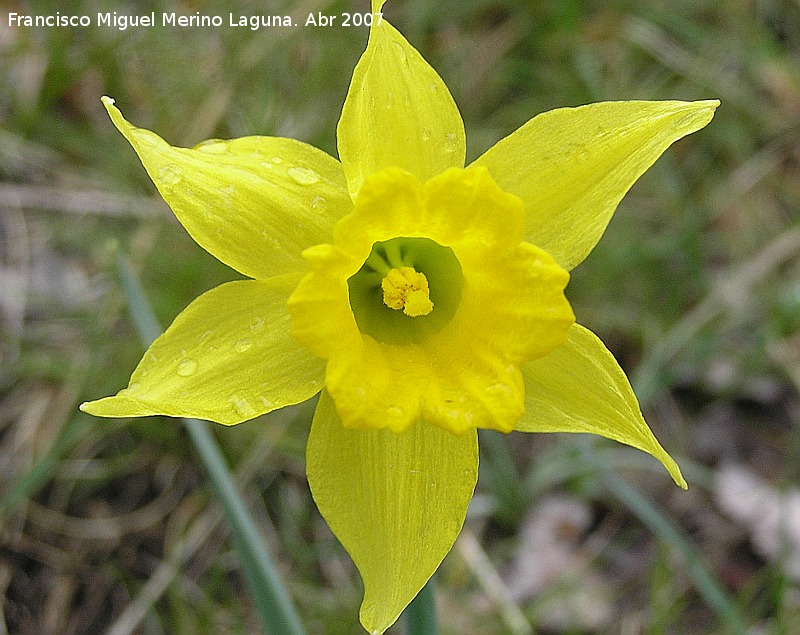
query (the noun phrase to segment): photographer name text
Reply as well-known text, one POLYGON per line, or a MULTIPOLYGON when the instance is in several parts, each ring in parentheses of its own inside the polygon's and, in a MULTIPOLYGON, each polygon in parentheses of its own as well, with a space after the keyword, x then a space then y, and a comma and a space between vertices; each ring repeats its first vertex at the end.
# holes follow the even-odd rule
POLYGON ((120 14, 116 12, 98 13, 93 17, 89 15, 69 15, 58 13, 50 15, 28 15, 16 13, 8 13, 8 27, 108 27, 124 31, 130 28, 148 28, 156 26, 179 28, 218 27, 243 27, 255 31, 263 28, 304 26, 331 27, 367 27, 380 24, 382 20, 382 13, 348 13, 328 14, 320 12, 309 13, 305 19, 297 19, 289 15, 239 15, 230 13, 225 17, 217 15, 167 13, 134 15, 120 14))

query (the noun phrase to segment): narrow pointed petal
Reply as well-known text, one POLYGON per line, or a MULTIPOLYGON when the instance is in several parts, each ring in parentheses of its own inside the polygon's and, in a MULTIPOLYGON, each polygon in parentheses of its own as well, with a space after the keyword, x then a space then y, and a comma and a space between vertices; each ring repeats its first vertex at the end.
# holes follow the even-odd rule
POLYGON ((323 391, 314 419, 307 447, 307 473, 313 496, 320 511, 359 569, 366 588, 360 614, 362 625, 371 633, 381 634, 394 622, 439 566, 460 532, 477 479, 478 459, 477 437, 475 429, 460 437, 420 421, 401 435, 385 430, 344 429, 330 397, 323 391))
POLYGON ((687 485, 676 463, 662 448, 643 419, 637 400, 624 372, 602 342, 589 330, 577 324, 570 330, 567 343, 544 357, 522 366, 526 395, 526 412, 515 428, 524 432, 576 432, 597 434, 645 451, 661 461, 676 483, 686 490, 687 485))
MULTIPOLYGON (((355 69, 337 130, 339 156, 344 167, 350 194, 354 199, 367 176, 388 167, 402 167, 423 182, 451 167, 463 167, 466 147, 464 127, 459 111, 446 85, 436 72, 390 23, 383 19, 379 22, 376 14, 367 48, 355 69)), ((373 12, 379 12, 383 2, 373 1, 373 12)))
POLYGON ((296 140, 271 137, 246 137, 229 141, 213 140, 190 149, 172 147, 154 133, 134 126, 125 120, 110 98, 104 97, 103 102, 114 124, 131 144, 160 193, 194 240, 215 257, 244 275, 255 278, 266 278, 307 268, 299 254, 306 248, 329 240, 335 222, 351 210, 351 205, 340 163, 322 151, 296 140))
POLYGON ((634 183, 674 141, 700 129, 709 123, 719 102, 710 100, 695 102, 666 101, 662 102, 629 101, 597 103, 579 107, 553 110, 535 117, 491 148, 473 164, 488 167, 498 185, 504 190, 521 198, 526 206, 526 240, 548 251, 568 271, 584 260, 599 240, 621 199, 634 183))
POLYGON ((133 373, 129 386, 115 396, 83 404, 80 409, 96 416, 119 417, 162 415, 200 418, 225 424, 236 424, 281 407, 306 400, 320 390, 324 374, 324 363, 304 350, 291 336, 286 300, 300 278, 296 273, 263 281, 246 280, 224 284, 202 295, 181 312, 164 334, 154 341, 133 373))

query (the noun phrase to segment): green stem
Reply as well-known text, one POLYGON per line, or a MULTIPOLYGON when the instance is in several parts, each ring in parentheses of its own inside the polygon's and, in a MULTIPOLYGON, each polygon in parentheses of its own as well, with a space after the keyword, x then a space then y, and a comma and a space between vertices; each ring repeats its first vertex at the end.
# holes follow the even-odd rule
MULTIPOLYGON (((276 635, 305 635, 305 631, 277 572, 256 525, 235 485, 224 458, 206 422, 195 419, 182 419, 206 470, 212 486, 223 509, 231 535, 231 540, 239 558, 254 603, 259 613, 266 631, 276 635)), ((143 344, 147 346, 161 334, 161 329, 149 303, 124 254, 119 250, 117 254, 117 263, 121 284, 126 294, 133 320, 143 344)))
POLYGON ((404 618, 406 629, 406 635, 437 635, 438 631, 437 627, 435 597, 435 581, 433 576, 404 611, 404 618))

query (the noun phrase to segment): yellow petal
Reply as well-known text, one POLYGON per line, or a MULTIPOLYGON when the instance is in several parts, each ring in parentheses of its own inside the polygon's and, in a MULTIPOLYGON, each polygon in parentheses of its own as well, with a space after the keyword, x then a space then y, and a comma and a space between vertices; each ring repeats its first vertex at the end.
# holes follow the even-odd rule
POLYGON ((104 97, 103 102, 113 122, 131 144, 164 199, 195 241, 221 261, 249 277, 265 278, 306 268, 299 254, 306 248, 329 239, 335 222, 352 208, 340 163, 324 152, 296 140, 270 137, 246 137, 229 141, 213 140, 190 149, 172 147, 152 132, 135 127, 126 121, 111 99, 104 97))
MULTIPOLYGON (((451 167, 463 167, 466 147, 463 123, 457 107, 447 87, 435 71, 395 28, 384 19, 377 25, 377 17, 371 29, 367 48, 356 66, 337 130, 339 156, 343 164, 351 197, 355 197, 366 177, 387 167, 402 167, 423 182, 451 167)), ((379 11, 384 2, 373 2, 373 11, 379 11)))
POLYGON ((584 260, 599 240, 619 202, 632 185, 674 141, 703 127, 710 121, 719 102, 715 100, 695 102, 646 102, 640 101, 599 103, 550 111, 535 117, 487 151, 473 164, 486 166, 502 189, 521 198, 526 208, 526 240, 548 251, 560 265, 569 270, 584 260))
POLYGON ((286 300, 300 278, 296 273, 263 281, 246 280, 224 284, 202 295, 181 312, 164 334, 154 341, 133 373, 128 387, 115 396, 83 404, 80 409, 97 416, 124 417, 161 414, 171 416, 194 417, 226 424, 236 424, 281 407, 306 400, 321 389, 324 372, 323 363, 300 347, 291 336, 286 300))
POLYGON ((602 342, 588 329, 576 324, 570 330, 567 343, 544 357, 522 366, 526 395, 526 412, 515 428, 525 432, 576 432, 597 434, 645 451, 661 461, 677 484, 685 489, 687 486, 676 463, 662 448, 643 419, 637 400, 624 372, 602 342))
POLYGON ((353 559, 364 581, 365 593, 360 615, 363 626, 371 633, 383 633, 396 619, 436 570, 461 530, 477 478, 478 460, 477 436, 475 430, 460 437, 420 422, 401 435, 385 430, 355 430, 343 428, 330 397, 323 391, 314 419, 307 447, 307 475, 316 504, 332 530, 353 559))

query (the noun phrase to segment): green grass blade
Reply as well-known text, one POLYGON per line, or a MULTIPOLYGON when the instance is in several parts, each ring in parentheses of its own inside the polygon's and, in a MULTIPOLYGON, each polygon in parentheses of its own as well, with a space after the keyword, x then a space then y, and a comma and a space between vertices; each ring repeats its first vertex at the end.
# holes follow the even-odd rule
MULTIPOLYGON (((214 490, 221 505, 230 531, 232 544, 236 550, 253 600, 267 632, 277 635, 304 635, 305 631, 262 540, 259 531, 234 483, 223 456, 206 422, 194 419, 182 419, 206 470, 214 490)), ((117 259, 120 281, 127 298, 133 320, 143 344, 147 346, 161 334, 161 329, 145 295, 125 255, 119 249, 117 259)))
POLYGON ((438 631, 437 626, 435 599, 435 579, 432 577, 420 591, 413 601, 407 607, 404 612, 404 617, 407 635, 437 635, 438 631))
POLYGON ((11 511, 17 505, 31 497, 52 478, 60 463, 70 450, 82 439, 89 426, 89 416, 78 412, 67 424, 48 452, 19 480, 11 484, 0 500, 0 517, 11 511))

